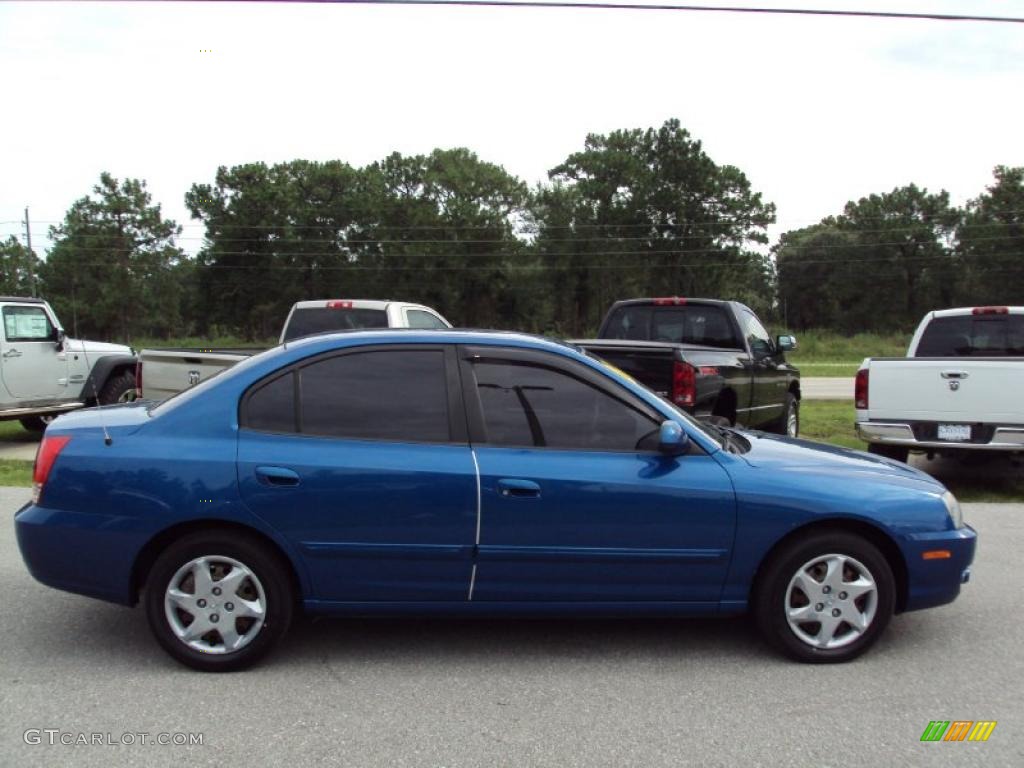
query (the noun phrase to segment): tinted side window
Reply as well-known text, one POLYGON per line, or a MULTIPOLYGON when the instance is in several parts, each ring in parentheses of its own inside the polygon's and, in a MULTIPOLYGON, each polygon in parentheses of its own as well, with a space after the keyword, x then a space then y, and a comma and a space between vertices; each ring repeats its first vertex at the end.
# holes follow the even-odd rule
POLYGON ((744 333, 753 354, 761 356, 769 355, 775 350, 767 331, 757 318, 748 310, 740 310, 740 317, 744 327, 744 333))
POLYGON ((936 317, 927 326, 918 345, 916 356, 923 357, 987 356, 1024 356, 1024 316, 965 316, 936 317))
POLYGON ((419 329, 433 329, 448 328, 436 316, 431 313, 421 310, 411 309, 407 311, 407 319, 410 328, 419 329))
POLYGON ((44 309, 40 307, 12 306, 5 306, 3 310, 4 326, 6 339, 11 342, 20 341, 40 341, 52 339, 54 329, 44 309))
POLYGON ((294 392, 294 374, 290 373, 276 379, 254 391, 246 402, 246 426, 257 430, 275 432, 296 432, 294 392))
POLYGON ((507 361, 482 361, 472 363, 482 408, 488 443, 495 445, 540 447, 631 452, 638 449, 653 450, 657 443, 657 424, 647 416, 596 388, 563 372, 537 365, 507 361))
POLYGON ((301 432, 315 435, 378 440, 391 440, 415 442, 447 442, 450 438, 448 403, 444 353, 439 350, 389 350, 351 353, 318 361, 299 369, 301 400, 301 432))

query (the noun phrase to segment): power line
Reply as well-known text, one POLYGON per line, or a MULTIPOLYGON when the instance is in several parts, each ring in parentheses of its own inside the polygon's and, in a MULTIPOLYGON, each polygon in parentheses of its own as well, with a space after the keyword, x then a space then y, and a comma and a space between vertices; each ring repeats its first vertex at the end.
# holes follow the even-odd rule
POLYGON ((310 2, 362 5, 442 6, 560 9, 663 11, 702 12, 765 15, 796 15, 826 17, 846 17, 963 22, 1024 23, 1024 17, 988 16, 982 15, 872 11, 858 10, 804 9, 768 7, 721 6, 669 4, 579 2, 550 0, 314 0, 310 2))

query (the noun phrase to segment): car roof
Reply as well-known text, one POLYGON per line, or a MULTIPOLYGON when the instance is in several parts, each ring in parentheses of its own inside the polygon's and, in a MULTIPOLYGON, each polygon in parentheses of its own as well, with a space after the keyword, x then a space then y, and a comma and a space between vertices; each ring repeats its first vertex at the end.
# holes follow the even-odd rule
POLYGON ((931 317, 944 317, 970 315, 974 314, 975 309, 983 309, 992 308, 996 306, 1000 309, 1006 309, 1008 314, 1024 314, 1024 306, 987 305, 976 307, 963 307, 940 310, 936 310, 931 313, 931 317))
POLYGON ((351 306, 345 308, 385 310, 392 304, 397 304, 403 306, 422 308, 437 312, 431 308, 418 303, 391 300, 367 299, 322 299, 318 300, 307 300, 296 302, 293 307, 297 309, 323 308, 332 302, 344 302, 351 306))

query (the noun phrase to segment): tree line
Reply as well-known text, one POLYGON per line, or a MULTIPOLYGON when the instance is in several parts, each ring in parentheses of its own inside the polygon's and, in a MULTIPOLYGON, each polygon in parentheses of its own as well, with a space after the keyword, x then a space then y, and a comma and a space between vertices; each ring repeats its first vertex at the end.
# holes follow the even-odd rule
POLYGON ((812 226, 786 232, 770 248, 767 227, 775 222, 776 207, 755 191, 740 168, 715 163, 677 120, 658 127, 588 135, 582 147, 549 172, 548 182, 533 187, 463 147, 407 157, 397 153, 361 168, 341 161, 261 163, 219 168, 211 182, 193 184, 184 197, 191 215, 204 229, 202 244, 194 258, 181 248, 182 226, 163 217, 142 181, 103 174, 91 194, 77 200, 50 234, 52 247, 43 261, 12 237, 0 245, 0 291, 28 295, 32 279, 73 333, 108 339, 230 335, 258 341, 275 336, 292 302, 312 298, 391 298, 430 304, 462 327, 512 328, 563 336, 592 334, 608 305, 620 298, 650 295, 702 296, 739 299, 773 321, 794 328, 828 328, 847 333, 910 328, 926 309, 976 303, 1024 303, 1024 168, 996 167, 993 184, 962 209, 951 206, 947 192, 930 193, 913 185, 849 202, 842 212, 812 226))

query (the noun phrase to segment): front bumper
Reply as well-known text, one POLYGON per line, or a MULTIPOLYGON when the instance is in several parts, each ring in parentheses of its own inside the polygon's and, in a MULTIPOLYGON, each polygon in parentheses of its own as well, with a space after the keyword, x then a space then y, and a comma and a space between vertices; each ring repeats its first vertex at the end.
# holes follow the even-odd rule
POLYGON ((955 441, 921 438, 911 423, 883 422, 856 422, 856 430, 858 437, 867 442, 928 450, 947 450, 951 449, 1017 451, 1024 451, 1024 427, 1016 426, 989 426, 984 429, 985 433, 991 432, 991 438, 986 440, 955 441))
POLYGON ((931 533, 911 534, 904 537, 902 544, 903 553, 906 560, 908 580, 905 610, 910 611, 942 605, 953 601, 959 594, 961 585, 969 581, 977 543, 977 532, 971 527, 967 525, 959 529, 931 533), (948 555, 936 555, 934 553, 948 553, 948 555))

